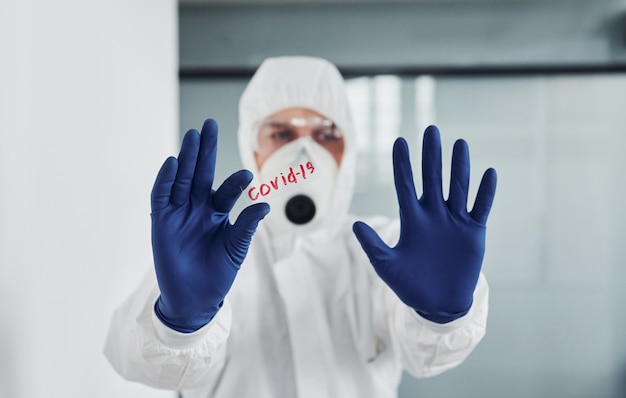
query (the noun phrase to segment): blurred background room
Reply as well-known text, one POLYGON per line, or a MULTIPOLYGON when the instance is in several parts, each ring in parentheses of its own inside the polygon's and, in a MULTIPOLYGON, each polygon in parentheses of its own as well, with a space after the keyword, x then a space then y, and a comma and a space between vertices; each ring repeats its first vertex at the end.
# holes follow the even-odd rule
POLYGON ((175 154, 182 134, 212 116, 220 125, 217 173, 218 182, 240 167, 236 140, 238 99, 250 77, 264 57, 280 55, 314 55, 335 62, 348 82, 349 94, 360 139, 357 185, 352 212, 396 216, 398 210, 392 176, 391 147, 395 137, 405 136, 410 144, 418 188, 421 132, 432 123, 442 132, 445 177, 454 140, 467 139, 472 157, 471 197, 485 168, 494 167, 498 173, 498 190, 487 228, 487 251, 483 269, 490 285, 490 311, 486 337, 464 364, 438 377, 418 380, 406 375, 400 385, 399 397, 475 398, 622 398, 626 397, 626 230, 626 177, 626 32, 626 0, 132 0, 58 0, 0 0, 0 397, 175 397, 175 393, 156 390, 120 379, 101 354, 111 314, 151 267, 149 193, 159 166, 166 157, 175 154))

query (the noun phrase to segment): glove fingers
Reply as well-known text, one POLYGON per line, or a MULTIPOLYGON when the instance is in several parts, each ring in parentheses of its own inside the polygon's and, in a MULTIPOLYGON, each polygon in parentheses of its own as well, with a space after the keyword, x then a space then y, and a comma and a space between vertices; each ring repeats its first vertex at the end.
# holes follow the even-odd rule
POLYGON ((423 137, 422 160, 423 196, 427 203, 435 203, 443 201, 442 184, 442 160, 440 135, 436 126, 429 126, 426 130, 423 137))
POLYGON ((207 198, 211 191, 214 180, 215 168, 217 152, 217 141, 218 127, 216 121, 212 119, 207 119, 204 123, 201 132, 199 149, 191 193, 193 197, 200 201, 202 201, 207 198))
POLYGON ((198 153, 200 137, 196 130, 189 130, 184 136, 180 152, 178 158, 178 169, 174 183, 172 187, 170 202, 175 205, 179 206, 185 204, 189 199, 198 153))
POLYGON ((256 203, 246 208, 241 212, 233 226, 229 238, 230 238, 226 243, 226 248, 234 261, 241 265, 246 255, 252 236, 256 230, 259 222, 262 219, 268 214, 270 209, 268 203, 256 203))
POLYGON ((151 194, 151 211, 154 212, 161 210, 168 206, 170 202, 170 196, 173 184, 176 176, 178 165, 177 159, 173 157, 169 157, 163 164, 160 169, 156 178, 151 194))
POLYGON ((216 191, 213 197, 213 202, 215 209, 219 212, 227 213, 231 211, 233 207, 243 191, 253 178, 252 173, 247 170, 241 170, 228 177, 216 191))
POLYGON ((410 218, 416 217, 417 205, 417 199, 408 149, 406 141, 402 138, 397 138, 394 144, 393 155, 394 179, 401 217, 404 214, 410 218))
POLYGON ((496 172, 493 168, 489 168, 483 175, 477 194, 477 196, 472 210, 470 215, 474 220, 480 224, 485 225, 492 205, 495 194, 497 182, 497 176, 496 172))
POLYGON ((467 204, 470 175, 470 162, 468 144, 463 140, 457 140, 454 144, 451 167, 451 175, 448 202, 448 206, 451 212, 455 214, 460 214, 467 211, 467 204))
POLYGON ((353 225, 353 231, 357 239, 374 267, 378 271, 378 265, 383 263, 389 258, 390 249, 387 245, 373 229, 368 225, 362 222, 355 222, 353 225))

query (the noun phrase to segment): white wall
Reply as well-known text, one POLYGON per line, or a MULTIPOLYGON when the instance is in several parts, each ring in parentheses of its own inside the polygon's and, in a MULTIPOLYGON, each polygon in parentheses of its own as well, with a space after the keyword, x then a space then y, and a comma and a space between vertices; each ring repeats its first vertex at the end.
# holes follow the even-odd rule
POLYGON ((90 1, 2 0, 0 10, 0 397, 161 397, 174 395, 124 381, 115 374, 101 353, 111 313, 151 265, 149 207, 150 186, 163 158, 174 153, 177 140, 177 12, 174 0, 94 0, 90 1))

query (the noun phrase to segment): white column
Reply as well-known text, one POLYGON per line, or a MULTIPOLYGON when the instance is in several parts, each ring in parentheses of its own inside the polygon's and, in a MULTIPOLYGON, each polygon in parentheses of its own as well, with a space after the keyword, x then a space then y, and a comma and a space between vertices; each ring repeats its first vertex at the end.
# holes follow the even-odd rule
POLYGON ((151 186, 160 165, 167 155, 175 154, 177 139, 177 6, 175 0, 56 0, 1 0, 0 5, 0 397, 172 397, 174 393, 158 391, 120 379, 105 360, 102 350, 110 314, 151 266, 149 199, 151 186))

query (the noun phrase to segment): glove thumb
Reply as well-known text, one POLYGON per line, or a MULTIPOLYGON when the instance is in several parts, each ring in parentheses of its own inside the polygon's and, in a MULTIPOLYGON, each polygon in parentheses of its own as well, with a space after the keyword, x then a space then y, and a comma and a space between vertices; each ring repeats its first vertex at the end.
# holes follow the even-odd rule
POLYGON ((365 252, 374 268, 379 272, 378 266, 383 264, 390 258, 390 249, 387 245, 371 227, 363 222, 358 221, 353 224, 353 231, 362 248, 365 252))
POLYGON ((227 249, 234 261, 241 265, 247 253, 251 240, 260 220, 264 218, 270 211, 268 203, 258 203, 247 207, 241 212, 233 226, 230 234, 229 239, 226 243, 227 249))

